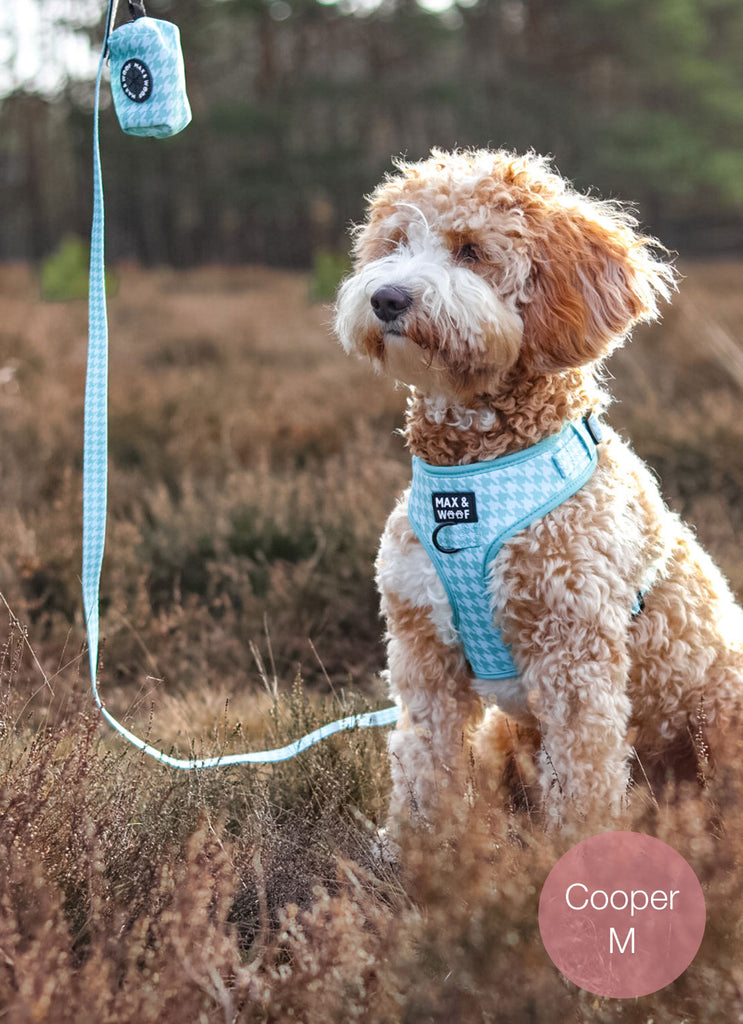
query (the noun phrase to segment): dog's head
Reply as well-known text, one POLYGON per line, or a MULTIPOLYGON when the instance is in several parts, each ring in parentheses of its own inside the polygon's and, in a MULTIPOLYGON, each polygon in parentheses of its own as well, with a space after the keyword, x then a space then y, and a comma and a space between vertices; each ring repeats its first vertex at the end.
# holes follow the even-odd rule
POLYGON ((447 153, 436 151, 422 163, 397 163, 399 173, 388 177, 371 196, 368 219, 357 232, 354 246, 355 270, 340 287, 336 308, 336 329, 345 350, 369 357, 378 368, 429 393, 463 399, 494 390, 508 373, 518 369, 530 375, 561 371, 600 360, 625 338, 633 324, 658 317, 657 298, 669 296, 675 277, 673 269, 655 254, 661 249, 654 241, 637 233, 635 219, 618 205, 579 195, 537 155, 521 157, 502 151, 447 153))

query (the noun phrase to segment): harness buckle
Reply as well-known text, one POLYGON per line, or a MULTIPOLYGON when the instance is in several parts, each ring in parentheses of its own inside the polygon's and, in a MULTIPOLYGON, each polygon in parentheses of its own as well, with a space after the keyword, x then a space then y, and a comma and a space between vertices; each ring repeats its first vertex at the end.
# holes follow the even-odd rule
POLYGON ((589 410, 583 417, 584 424, 589 435, 597 446, 603 441, 603 431, 599 420, 593 410, 589 410))

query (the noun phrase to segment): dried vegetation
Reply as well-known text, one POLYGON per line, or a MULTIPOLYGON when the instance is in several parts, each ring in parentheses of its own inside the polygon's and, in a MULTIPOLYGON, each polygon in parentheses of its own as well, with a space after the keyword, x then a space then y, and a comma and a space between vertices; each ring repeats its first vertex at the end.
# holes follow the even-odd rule
MULTIPOLYGON (((639 789, 628 825, 667 840, 688 858, 704 884, 708 929, 694 965, 668 989, 636 1001, 598 1000, 563 980, 544 954, 535 917, 540 887, 555 859, 576 837, 549 838, 525 812, 497 813, 476 793, 465 840, 443 834, 408 837, 402 873, 382 859, 375 841, 388 790, 383 733, 347 733, 280 766, 176 774, 124 747, 96 718, 87 690, 79 592, 80 452, 86 316, 85 304, 45 305, 36 299, 34 278, 22 267, 0 270, 0 464, 0 1020, 62 1022, 388 1022, 734 1022, 743 1020, 741 793, 715 807, 705 792, 687 791, 661 806, 639 789)), ((148 273, 124 267, 119 294, 112 301, 112 468, 109 535, 104 578, 102 683, 109 705, 150 741, 203 754, 282 744, 328 719, 382 700, 377 672, 383 663, 371 568, 378 532, 408 473, 401 440, 392 436, 405 398, 336 352, 327 332, 328 311, 308 304, 306 278, 256 269, 148 273)), ((611 416, 661 474, 666 495, 696 525, 701 539, 743 592, 741 376, 736 338, 743 338, 740 266, 689 267, 679 302, 660 329, 644 333, 610 364, 619 401, 611 416)))

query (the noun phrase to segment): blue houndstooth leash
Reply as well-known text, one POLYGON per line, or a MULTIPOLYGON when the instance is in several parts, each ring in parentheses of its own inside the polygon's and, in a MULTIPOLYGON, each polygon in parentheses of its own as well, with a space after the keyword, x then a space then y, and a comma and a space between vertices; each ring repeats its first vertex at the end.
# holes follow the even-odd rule
POLYGON ((82 590, 87 629, 92 692, 99 709, 110 725, 135 747, 159 761, 177 769, 192 770, 243 764, 263 764, 287 760, 338 731, 390 725, 397 721, 401 710, 396 706, 331 722, 280 749, 207 758, 177 759, 157 749, 130 732, 105 708, 99 693, 97 675, 99 640, 99 595, 107 516, 108 410, 108 328, 104 260, 104 207, 99 138, 99 103, 101 79, 106 58, 110 56, 112 89, 117 116, 125 133, 163 138, 177 133, 189 123, 191 115, 185 90, 185 80, 178 28, 172 23, 146 17, 141 0, 130 0, 129 7, 134 19, 113 32, 117 0, 109 0, 103 46, 96 79, 94 110, 94 205, 91 238, 89 286, 89 337, 85 403, 83 486, 83 529, 82 590))

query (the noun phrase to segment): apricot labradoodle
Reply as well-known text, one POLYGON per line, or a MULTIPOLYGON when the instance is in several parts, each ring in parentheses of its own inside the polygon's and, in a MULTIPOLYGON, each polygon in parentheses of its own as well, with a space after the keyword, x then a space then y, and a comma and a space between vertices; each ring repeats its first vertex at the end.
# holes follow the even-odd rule
POLYGON ((548 824, 573 816, 614 815, 624 805, 633 762, 652 766, 692 736, 708 768, 729 761, 743 690, 743 616, 721 574, 684 524, 665 507, 652 474, 619 436, 599 419, 609 400, 600 385, 602 361, 625 340, 633 324, 658 318, 657 301, 675 289, 675 274, 658 243, 637 233, 635 219, 617 205, 580 195, 541 158, 498 151, 434 153, 421 163, 401 163, 371 196, 368 218, 355 237, 355 269, 338 291, 336 329, 345 350, 370 359, 374 367, 411 387, 405 436, 413 458, 413 482, 388 519, 376 566, 387 628, 389 685, 403 712, 389 743, 393 781, 392 820, 433 816, 444 793, 463 794, 472 748, 485 768, 502 775, 517 734, 533 737, 538 788, 548 824))

